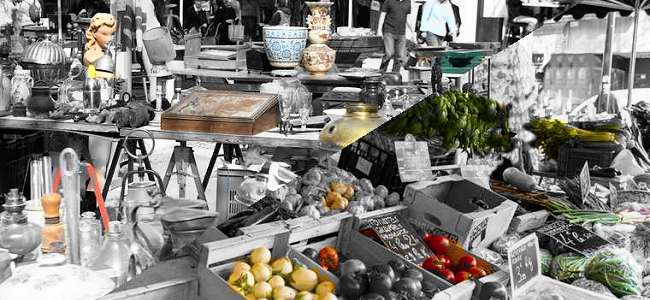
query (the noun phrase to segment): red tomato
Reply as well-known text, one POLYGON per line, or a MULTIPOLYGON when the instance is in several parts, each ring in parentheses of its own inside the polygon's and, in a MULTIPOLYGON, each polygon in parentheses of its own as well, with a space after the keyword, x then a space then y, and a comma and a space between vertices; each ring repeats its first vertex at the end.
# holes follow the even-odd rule
POLYGON ((447 269, 443 269, 435 272, 437 273, 449 282, 454 283, 456 282, 455 275, 451 270, 447 269))
POLYGON ((446 254, 450 245, 450 241, 445 237, 441 235, 433 235, 427 243, 428 247, 437 255, 439 255, 446 254))
POLYGON ((429 232, 425 232, 423 238, 423 239, 425 242, 425 243, 429 244, 428 243, 432 236, 429 232))
POLYGON ((477 279, 487 275, 487 273, 486 271, 482 269, 477 267, 472 267, 474 268, 470 268, 468 271, 472 276, 472 277, 477 279))
POLYGON ((432 271, 433 271, 440 268, 442 265, 441 261, 434 255, 431 255, 433 256, 429 256, 423 263, 422 266, 425 270, 432 271))
POLYGON ((459 270, 468 270, 472 268, 476 267, 477 263, 476 258, 470 255, 465 255, 461 257, 460 257, 457 264, 459 270))
POLYGON ((464 281, 468 279, 473 279, 472 274, 466 271, 460 271, 454 274, 455 282, 456 284, 464 281))
POLYGON ((443 255, 437 255, 439 262, 440 260, 445 268, 450 268, 452 264, 452 262, 450 258, 446 255, 442 254, 443 255))

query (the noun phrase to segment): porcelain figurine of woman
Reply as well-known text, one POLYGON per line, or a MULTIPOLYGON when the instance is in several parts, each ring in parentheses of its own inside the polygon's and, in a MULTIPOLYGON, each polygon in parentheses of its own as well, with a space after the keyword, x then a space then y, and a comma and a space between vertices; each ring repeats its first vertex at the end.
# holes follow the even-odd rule
POLYGON ((117 23, 115 19, 112 15, 104 13, 96 13, 92 19, 90 25, 86 31, 86 39, 85 50, 83 58, 83 62, 85 66, 92 64, 98 59, 104 55, 109 42, 112 38, 113 33, 117 30, 117 23))

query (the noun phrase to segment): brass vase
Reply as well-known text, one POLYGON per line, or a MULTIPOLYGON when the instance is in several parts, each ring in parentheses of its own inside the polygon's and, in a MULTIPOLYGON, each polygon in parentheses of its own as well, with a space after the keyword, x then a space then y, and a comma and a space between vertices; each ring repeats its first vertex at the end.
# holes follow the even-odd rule
POLYGON ((320 141, 326 146, 334 146, 338 148, 343 148, 351 144, 355 141, 361 138, 384 123, 387 119, 378 114, 378 106, 374 104, 359 103, 357 104, 350 104, 346 106, 346 113, 341 119, 329 122, 320 133, 320 141))

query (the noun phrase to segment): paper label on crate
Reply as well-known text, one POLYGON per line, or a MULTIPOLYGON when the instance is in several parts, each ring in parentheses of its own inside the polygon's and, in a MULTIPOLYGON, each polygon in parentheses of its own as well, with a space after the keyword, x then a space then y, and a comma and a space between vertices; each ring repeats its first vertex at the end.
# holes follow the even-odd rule
POLYGON ((507 252, 508 256, 508 265, 513 299, 517 299, 518 293, 522 291, 525 291, 535 278, 541 276, 541 270, 539 248, 538 237, 533 233, 523 238, 512 246, 508 248, 507 252))
POLYGON ((429 248, 425 246, 423 242, 419 239, 410 225, 401 215, 394 214, 392 215, 376 217, 368 220, 370 226, 384 243, 387 248, 409 261, 416 264, 421 264, 425 259, 433 254, 429 248))
POLYGON ((435 177, 431 170, 431 162, 427 142, 421 142, 395 141, 395 151, 400 178, 403 183, 427 180, 433 180, 435 177))
POLYGON ((582 204, 584 204, 590 192, 591 184, 590 180, 590 176, 588 162, 585 162, 585 163, 579 175, 580 189, 582 204))
POLYGON ((563 220, 560 220, 540 228, 537 232, 546 235, 572 250, 587 256, 604 247, 610 245, 610 243, 593 232, 590 231, 581 226, 569 223, 563 220))
POLYGON ((372 167, 372 163, 369 161, 361 157, 358 157, 358 159, 355 168, 359 171, 368 176, 370 175, 370 172, 372 167))

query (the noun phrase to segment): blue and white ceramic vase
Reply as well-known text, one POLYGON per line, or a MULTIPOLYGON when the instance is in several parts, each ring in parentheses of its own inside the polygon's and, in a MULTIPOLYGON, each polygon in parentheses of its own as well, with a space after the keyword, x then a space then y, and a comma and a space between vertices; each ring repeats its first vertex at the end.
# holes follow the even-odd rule
POLYGON ((263 37, 266 53, 270 63, 273 67, 280 68, 293 68, 300 64, 306 44, 308 36, 308 29, 304 27, 282 26, 265 26, 263 29, 263 37))

